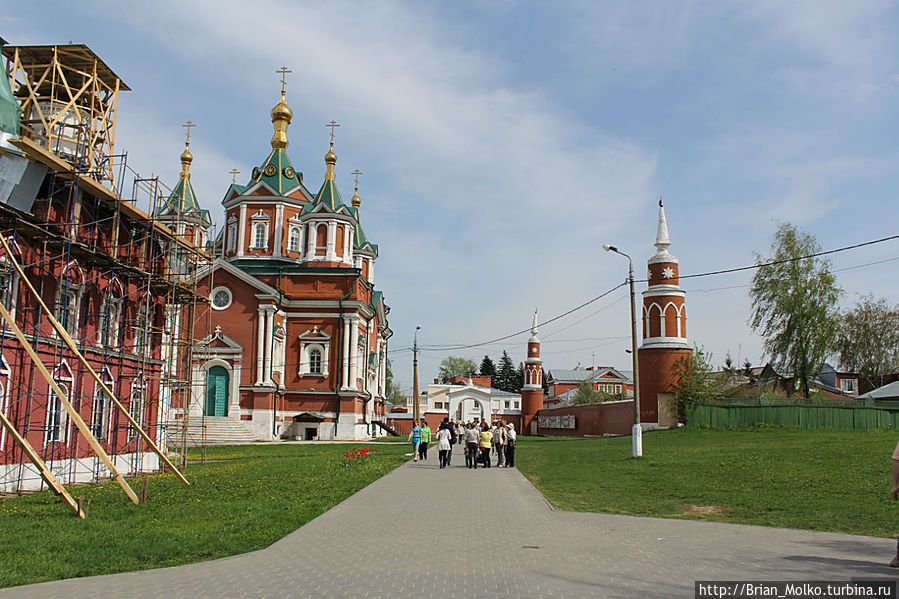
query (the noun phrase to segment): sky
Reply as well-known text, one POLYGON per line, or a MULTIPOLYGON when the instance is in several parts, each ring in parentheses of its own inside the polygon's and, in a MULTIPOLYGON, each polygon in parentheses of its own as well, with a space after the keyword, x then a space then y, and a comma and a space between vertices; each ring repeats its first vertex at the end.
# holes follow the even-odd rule
MULTIPOLYGON (((427 384, 447 355, 498 360, 505 349, 516 364, 524 358, 526 332, 497 343, 476 345, 528 329, 536 308, 543 323, 615 288, 628 276, 625 258, 601 250, 607 242, 632 256, 637 277, 643 279, 655 237, 659 196, 665 204, 672 245, 682 275, 746 266, 767 255, 778 223, 786 221, 815 236, 825 250, 895 235, 899 224, 894 194, 899 184, 899 5, 887 0, 832 1, 822 0, 531 2, 502 1, 254 2, 70 2, 8 0, 0 17, 0 35, 13 45, 85 43, 134 90, 120 96, 115 150, 128 152, 128 166, 143 177, 157 176, 170 187, 177 183, 186 121, 197 123, 191 134, 192 182, 201 203, 222 226, 221 201, 236 167, 242 184, 270 152, 270 111, 280 96, 280 67, 288 66, 287 100, 294 113, 287 152, 313 194, 323 182, 330 121, 336 120, 337 183, 346 202, 353 194, 352 170, 360 169, 361 218, 368 238, 381 246, 374 277, 390 308, 391 356, 396 379, 408 393, 412 386, 412 340, 419 325, 421 386, 427 384)), ((689 339, 721 364, 728 352, 737 363, 764 364, 762 339, 749 328, 751 271, 685 280, 689 339)), ((540 329, 545 369, 600 365, 630 370, 630 315, 624 287, 540 329)), ((899 304, 899 240, 832 255, 844 309, 866 292, 899 304)))

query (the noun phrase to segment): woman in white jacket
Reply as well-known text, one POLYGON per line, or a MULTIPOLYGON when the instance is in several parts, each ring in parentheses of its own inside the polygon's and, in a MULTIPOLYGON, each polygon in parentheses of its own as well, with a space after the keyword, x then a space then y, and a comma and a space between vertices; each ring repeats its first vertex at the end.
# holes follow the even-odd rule
POLYGON ((450 425, 441 425, 441 426, 436 436, 438 442, 437 447, 439 455, 439 462, 441 470, 449 464, 449 456, 451 449, 451 433, 448 427, 450 425))

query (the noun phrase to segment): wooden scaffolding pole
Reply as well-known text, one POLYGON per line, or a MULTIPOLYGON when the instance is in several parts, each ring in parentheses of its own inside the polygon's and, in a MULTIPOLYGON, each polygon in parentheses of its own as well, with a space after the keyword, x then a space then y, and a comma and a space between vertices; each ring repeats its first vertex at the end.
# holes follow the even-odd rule
MULTIPOLYGON (((5 251, 10 263, 16 270, 20 277, 34 296, 49 321, 59 336, 66 344, 100 387, 108 396, 117 408, 152 449, 178 477, 185 484, 190 486, 190 483, 161 450, 113 393, 88 362, 66 330, 53 315, 36 290, 13 254, 5 238, 0 234, 0 243, 5 251)), ((129 496, 135 494, 128 486, 129 496)), ((42 366, 40 361, 36 359, 37 365, 42 366)), ((15 322, 11 322, 16 331, 15 322)), ((88 430, 88 437, 93 437, 88 430)))
POLYGON ((0 316, 12 330, 42 375, 59 399, 72 420, 78 429, 85 437, 91 447, 101 459, 133 503, 138 504, 139 498, 124 478, 118 471, 110 458, 55 380, 52 375, 40 359, 33 347, 4 306, 0 303, 0 316))
POLYGON ((58 495, 62 497, 64 501, 79 518, 84 519, 86 515, 76 502, 66 490, 39 455, 25 438, 23 437, 4 413, 0 410, 0 421, 14 439, 23 449, 25 453, 38 470, 42 478, 53 491, 58 495))

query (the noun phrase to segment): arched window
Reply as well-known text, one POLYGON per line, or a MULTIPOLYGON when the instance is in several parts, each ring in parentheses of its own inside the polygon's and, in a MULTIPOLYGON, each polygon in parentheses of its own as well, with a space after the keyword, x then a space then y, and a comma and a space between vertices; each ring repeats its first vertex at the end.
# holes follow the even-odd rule
POLYGON ((336 228, 335 242, 335 246, 337 253, 338 257, 343 257, 344 253, 344 226, 339 224, 336 228))
POLYGON ((232 253, 236 252, 237 244, 237 224, 233 223, 228 225, 227 232, 227 249, 228 253, 232 253))
POLYGON ((318 348, 314 348, 309 351, 309 372, 313 374, 322 374, 322 352, 318 348))
MULTIPOLYGON (((91 432, 98 439, 105 439, 107 435, 109 419, 111 400, 106 392, 97 384, 94 398, 92 416, 91 432)), ((104 381, 104 384, 111 389, 114 384, 110 381, 104 381)))
POLYGON ((105 295, 101 300, 100 313, 100 317, 98 325, 98 342, 101 347, 117 347, 119 338, 119 327, 122 317, 123 298, 124 294, 122 284, 117 278, 113 278, 110 283, 105 295))
POLYGON ((73 339, 78 337, 80 332, 79 316, 84 285, 84 274, 77 265, 70 264, 63 272, 58 282, 56 318, 73 339))
MULTIPOLYGON (((132 391, 130 399, 129 412, 132 417, 142 429, 144 427, 145 405, 143 390, 142 386, 136 384, 132 387, 132 391)), ((129 423, 127 437, 130 439, 136 437, 138 434, 137 428, 129 423)))
POLYGON ((318 256, 325 255, 327 247, 328 228, 326 224, 319 224, 316 229, 316 255, 318 256))
POLYGON ((17 272, 11 265, 10 261, 4 256, 0 258, 0 301, 11 315, 15 318, 15 313, 19 276, 17 272))
POLYGON ((266 248, 267 235, 266 234, 266 227, 265 223, 256 223, 253 230, 254 231, 253 246, 254 249, 262 249, 266 248))
POLYGON ((300 228, 296 226, 292 226, 289 231, 288 246, 288 251, 296 252, 300 252, 300 228))
MULTIPOLYGON (((56 442, 65 442, 68 422, 68 415, 61 400, 54 391, 51 391, 51 396, 48 403, 45 443, 56 442)), ((57 384, 67 399, 69 396, 69 385, 57 379, 57 384)))

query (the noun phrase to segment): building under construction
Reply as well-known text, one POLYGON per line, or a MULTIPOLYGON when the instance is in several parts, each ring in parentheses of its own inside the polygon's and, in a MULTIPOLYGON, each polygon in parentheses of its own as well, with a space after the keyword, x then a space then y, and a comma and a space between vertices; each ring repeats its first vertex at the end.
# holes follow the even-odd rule
POLYGON ((66 484, 158 470, 164 451, 187 446, 187 426, 181 426, 182 403, 193 397, 190 365, 193 342, 210 334, 202 326, 194 273, 210 260, 203 249, 210 224, 208 214, 181 211, 167 215, 162 208, 180 191, 166 189, 157 178, 143 178, 128 165, 126 152, 116 153, 115 130, 119 94, 130 89, 87 45, 2 47, 6 77, 0 83, 0 418, 0 492, 42 489, 54 479, 66 484))

